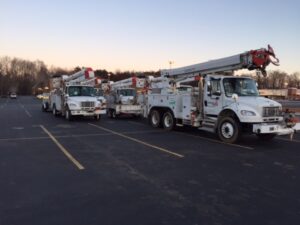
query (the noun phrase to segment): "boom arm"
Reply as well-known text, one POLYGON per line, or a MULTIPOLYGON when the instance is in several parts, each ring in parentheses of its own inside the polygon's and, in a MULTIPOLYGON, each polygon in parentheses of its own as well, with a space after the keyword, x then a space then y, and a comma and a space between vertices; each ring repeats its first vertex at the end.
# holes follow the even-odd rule
POLYGON ((113 89, 124 88, 143 88, 145 85, 145 80, 144 78, 132 77, 130 78, 118 81, 112 84, 111 86, 113 89))
POLYGON ((80 82, 85 80, 90 79, 95 77, 94 72, 91 68, 85 68, 80 71, 65 78, 64 80, 65 82, 69 82, 73 81, 76 82, 80 82))
POLYGON ((161 72, 161 77, 170 77, 177 78, 180 76, 188 76, 186 77, 195 76, 200 74, 202 75, 220 72, 233 71, 241 69, 255 70, 260 70, 265 77, 266 75, 266 67, 271 63, 277 66, 279 65, 279 60, 276 56, 272 48, 269 44, 267 49, 263 48, 261 49, 248 51, 244 53, 232 56, 214 60, 202 63, 184 67, 175 69, 163 70, 161 72))

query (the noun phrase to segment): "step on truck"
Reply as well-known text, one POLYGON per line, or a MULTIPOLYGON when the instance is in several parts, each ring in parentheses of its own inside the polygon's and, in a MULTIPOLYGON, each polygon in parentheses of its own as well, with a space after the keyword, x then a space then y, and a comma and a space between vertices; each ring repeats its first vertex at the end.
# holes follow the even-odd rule
POLYGON ((219 137, 223 142, 232 143, 236 142, 244 133, 255 134, 259 138, 265 140, 273 139, 277 135, 291 135, 296 131, 300 129, 299 123, 294 119, 285 119, 282 110, 282 106, 278 102, 259 96, 256 81, 250 77, 234 76, 234 71, 241 69, 255 70, 259 70, 262 75, 266 76, 266 67, 271 63, 278 66, 279 62, 272 48, 268 45, 268 49, 261 49, 253 50, 232 56, 185 67, 173 69, 162 70, 160 77, 152 79, 150 82, 147 105, 147 117, 153 127, 162 127, 167 130, 171 130, 176 126, 183 126, 187 125, 198 128, 201 130, 217 133, 219 137))
POLYGON ((52 111, 54 116, 60 115, 64 116, 68 120, 72 120, 72 118, 76 116, 93 117, 97 120, 99 120, 101 116, 107 112, 101 102, 97 98, 95 94, 95 90, 94 86, 96 81, 93 70, 90 68, 83 68, 82 70, 76 73, 69 76, 68 75, 64 75, 52 78, 50 82, 50 87, 51 89, 49 98, 47 101, 43 101, 42 107, 43 111, 52 111))

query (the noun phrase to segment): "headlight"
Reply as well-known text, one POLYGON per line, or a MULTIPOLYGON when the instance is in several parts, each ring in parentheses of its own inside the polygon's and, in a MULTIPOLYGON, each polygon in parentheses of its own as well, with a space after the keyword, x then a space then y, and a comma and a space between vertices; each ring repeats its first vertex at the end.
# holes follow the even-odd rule
POLYGON ((242 110, 241 111, 241 115, 244 116, 256 116, 256 113, 252 111, 242 110))

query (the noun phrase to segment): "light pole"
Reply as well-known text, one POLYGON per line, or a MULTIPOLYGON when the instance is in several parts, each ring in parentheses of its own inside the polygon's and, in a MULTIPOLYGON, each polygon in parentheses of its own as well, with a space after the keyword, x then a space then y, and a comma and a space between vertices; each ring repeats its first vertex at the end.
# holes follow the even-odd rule
POLYGON ((169 61, 169 68, 172 69, 172 65, 174 64, 174 61, 169 61))

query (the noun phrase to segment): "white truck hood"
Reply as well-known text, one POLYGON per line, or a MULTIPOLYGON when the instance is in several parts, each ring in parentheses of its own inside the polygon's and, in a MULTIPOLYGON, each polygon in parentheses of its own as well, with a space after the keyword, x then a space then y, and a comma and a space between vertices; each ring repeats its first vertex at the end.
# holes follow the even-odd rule
POLYGON ((81 102, 96 102, 97 100, 97 98, 96 97, 88 96, 71 96, 73 97, 68 97, 68 101, 81 102))
MULTIPOLYGON (((256 111, 259 115, 263 115, 263 108, 266 107, 282 107, 281 104, 273 100, 266 98, 262 97, 246 96, 240 97, 242 96, 240 96, 237 101, 237 105, 239 109, 239 110, 243 110, 256 111)), ((231 104, 234 103, 234 99, 230 101, 231 104)), ((226 102, 228 103, 230 102, 226 102)), ((226 104, 228 105, 230 104, 226 104)))
POLYGON ((281 104, 273 100, 267 98, 261 97, 254 97, 250 96, 252 97, 239 97, 237 102, 240 104, 246 105, 252 108, 259 109, 257 108, 266 107, 281 107, 281 104))
POLYGON ((84 96, 71 96, 73 97, 68 97, 67 102, 68 106, 73 109, 77 109, 81 107, 83 102, 87 102, 86 103, 84 107, 91 107, 90 101, 91 102, 95 103, 91 105, 94 107, 98 107, 100 104, 97 100, 97 98, 96 97, 84 96))

